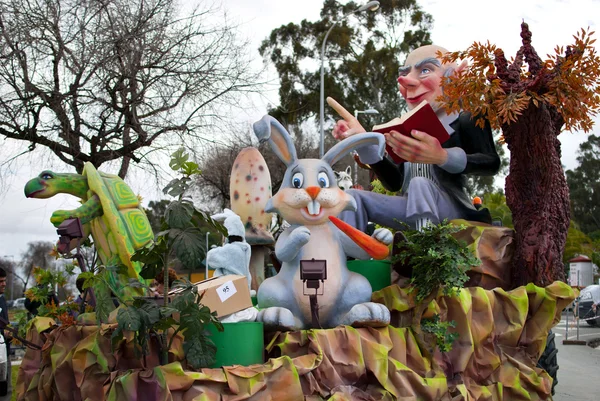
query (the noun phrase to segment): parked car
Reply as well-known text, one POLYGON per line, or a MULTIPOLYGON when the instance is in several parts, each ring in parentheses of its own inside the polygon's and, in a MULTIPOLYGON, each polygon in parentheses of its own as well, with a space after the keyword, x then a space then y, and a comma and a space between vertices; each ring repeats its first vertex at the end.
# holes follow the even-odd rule
POLYGON ((600 285, 591 285, 581 290, 579 298, 579 318, 586 321, 589 325, 593 326, 600 325, 600 285))
POLYGON ((26 298, 16 298, 18 299, 14 300, 13 307, 15 309, 25 309, 25 302, 26 298))

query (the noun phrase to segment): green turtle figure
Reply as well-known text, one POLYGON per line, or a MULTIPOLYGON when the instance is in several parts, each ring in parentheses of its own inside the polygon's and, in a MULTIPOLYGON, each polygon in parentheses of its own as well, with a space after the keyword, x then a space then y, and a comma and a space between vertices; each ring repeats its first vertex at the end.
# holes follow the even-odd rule
MULTIPOLYGON (((127 267, 129 277, 140 279, 139 275, 142 265, 138 262, 132 262, 131 257, 134 252, 152 241, 154 237, 150 224, 138 198, 127 184, 118 176, 97 171, 90 162, 84 164, 83 174, 63 173, 55 173, 51 171, 44 171, 25 185, 25 196, 31 198, 49 198, 59 193, 66 193, 80 198, 84 204, 74 210, 56 210, 51 217, 51 222, 57 227, 67 218, 79 218, 87 233, 91 233, 101 261, 108 266, 119 262, 127 267)), ((111 278, 113 287, 122 290, 123 294, 141 295, 141 289, 126 287, 115 274, 111 278)))

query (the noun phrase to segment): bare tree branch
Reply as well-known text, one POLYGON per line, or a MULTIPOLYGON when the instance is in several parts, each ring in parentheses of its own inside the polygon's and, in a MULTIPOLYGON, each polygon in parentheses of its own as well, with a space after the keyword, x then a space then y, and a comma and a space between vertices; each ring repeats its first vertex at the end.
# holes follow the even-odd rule
POLYGON ((65 0, 0 0, 0 87, 4 91, 0 103, 0 134, 7 138, 28 142, 32 151, 39 146, 50 149, 59 159, 81 171, 85 162, 91 162, 97 167, 109 161, 122 160, 118 175, 125 177, 131 163, 143 160, 143 148, 159 143, 158 147, 181 146, 168 140, 171 133, 180 136, 188 147, 198 146, 202 140, 202 131, 212 123, 208 115, 219 115, 224 105, 234 104, 236 96, 258 90, 258 74, 250 71, 246 44, 237 40, 235 29, 220 14, 219 10, 206 7, 197 9, 184 18, 179 17, 176 0, 115 0, 93 1, 65 0))

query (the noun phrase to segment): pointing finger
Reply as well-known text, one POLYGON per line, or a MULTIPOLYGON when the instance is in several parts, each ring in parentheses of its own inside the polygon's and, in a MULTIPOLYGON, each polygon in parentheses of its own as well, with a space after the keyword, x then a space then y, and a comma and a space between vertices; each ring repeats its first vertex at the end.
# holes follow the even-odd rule
POLYGON ((332 107, 342 118, 348 122, 354 121, 355 119, 353 115, 334 99, 330 97, 327 97, 327 101, 328 105, 332 107))

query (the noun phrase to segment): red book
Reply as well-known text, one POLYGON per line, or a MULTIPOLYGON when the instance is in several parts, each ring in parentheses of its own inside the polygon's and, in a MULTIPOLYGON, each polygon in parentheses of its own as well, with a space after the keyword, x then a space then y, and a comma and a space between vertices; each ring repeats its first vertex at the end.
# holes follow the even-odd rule
MULTIPOLYGON (((416 130, 424 132, 436 138, 442 144, 448 140, 450 136, 445 128, 438 118, 431 106, 425 100, 400 118, 396 118, 384 124, 373 126, 372 131, 384 134, 393 131, 397 131, 406 136, 412 137, 411 131, 416 130)), ((397 163, 401 163, 407 161, 398 156, 386 143, 386 150, 390 157, 397 163)))

